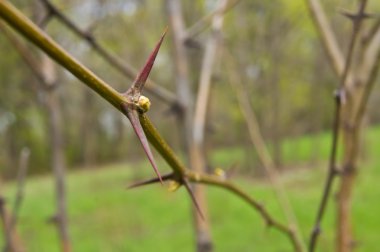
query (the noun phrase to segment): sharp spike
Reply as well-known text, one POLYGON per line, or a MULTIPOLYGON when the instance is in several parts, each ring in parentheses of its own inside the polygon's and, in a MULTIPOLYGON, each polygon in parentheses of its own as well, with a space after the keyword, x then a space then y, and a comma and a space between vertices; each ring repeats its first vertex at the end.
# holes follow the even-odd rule
MULTIPOLYGON (((137 182, 132 184, 127 187, 127 189, 131 189, 139 187, 156 183, 160 181, 160 179, 158 178, 153 178, 146 180, 137 182)), ((171 173, 162 176, 162 180, 165 181, 172 178, 173 177, 173 173, 171 173)))
POLYGON ((161 183, 163 185, 163 181, 161 176, 159 172, 152 153, 147 139, 140 123, 138 116, 137 111, 130 109, 127 107, 125 107, 126 112, 127 116, 130 121, 135 132, 139 139, 148 158, 151 164, 161 183))
POLYGON ((154 49, 150 55, 141 71, 138 75, 133 83, 131 88, 132 92, 136 92, 132 95, 140 94, 144 86, 152 68, 157 55, 163 40, 167 32, 168 28, 169 27, 166 27, 160 39, 156 45, 154 49))
POLYGON ((204 221, 205 219, 205 218, 197 201, 193 193, 187 180, 183 179, 183 184, 190 196, 193 203, 196 208, 198 213, 204 221))

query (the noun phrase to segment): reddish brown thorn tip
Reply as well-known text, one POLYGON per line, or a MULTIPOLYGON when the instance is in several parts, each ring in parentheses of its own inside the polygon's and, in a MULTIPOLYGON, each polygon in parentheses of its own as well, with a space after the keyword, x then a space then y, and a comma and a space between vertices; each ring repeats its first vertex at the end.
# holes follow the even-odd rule
MULTIPOLYGON (((158 178, 154 178, 143 181, 140 181, 132 184, 127 187, 127 189, 132 189, 138 187, 139 187, 156 183, 160 181, 160 179, 158 178)), ((162 180, 165 181, 172 178, 173 177, 173 173, 171 173, 162 176, 162 180)))
POLYGON ((149 144, 141 125, 138 116, 138 112, 134 110, 127 108, 125 108, 127 116, 130 121, 135 132, 140 141, 147 156, 151 164, 161 183, 163 185, 163 181, 161 176, 159 172, 152 153, 150 149, 149 144))
POLYGON ((131 89, 141 93, 142 90, 153 66, 155 60, 163 40, 167 32, 168 28, 166 27, 160 39, 153 50, 145 64, 141 71, 136 78, 132 85, 131 89))
POLYGON ((189 194, 194 205, 202 219, 203 220, 205 220, 204 216, 198 203, 193 193, 187 180, 183 179, 183 182, 182 182, 184 186, 189 194))

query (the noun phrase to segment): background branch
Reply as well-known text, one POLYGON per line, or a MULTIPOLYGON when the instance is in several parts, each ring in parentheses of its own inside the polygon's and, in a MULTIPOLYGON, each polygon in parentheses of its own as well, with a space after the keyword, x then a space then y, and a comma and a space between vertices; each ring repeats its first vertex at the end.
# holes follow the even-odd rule
POLYGON ((354 121, 361 121, 364 114, 367 102, 368 102, 369 96, 373 88, 379 69, 378 65, 380 60, 380 25, 379 25, 371 40, 369 44, 364 53, 364 57, 363 57, 361 66, 359 70, 359 77, 360 83, 365 83, 365 86, 360 94, 358 105, 355 111, 354 121))
POLYGON ((185 31, 184 36, 184 41, 188 40, 193 38, 199 34, 212 24, 212 20, 215 18, 213 17, 217 15, 221 16, 225 14, 230 10, 234 8, 240 1, 241 0, 230 0, 225 4, 219 4, 217 8, 200 19, 185 31))
MULTIPOLYGON (((332 134, 332 144, 328 172, 322 197, 319 207, 313 230, 311 234, 309 246, 309 251, 315 251, 317 240, 321 230, 321 222, 323 218, 325 210, 327 206, 328 198, 330 197, 334 178, 338 175, 337 164, 336 165, 338 144, 340 127, 343 126, 350 127, 342 122, 342 114, 348 114, 350 106, 349 104, 352 100, 355 94, 346 94, 347 90, 352 87, 352 82, 349 81, 350 70, 353 60, 355 46, 361 26, 367 1, 364 0, 360 2, 358 12, 352 20, 353 24, 353 30, 351 35, 347 54, 342 75, 340 75, 340 80, 339 87, 335 95, 336 101, 335 106, 336 104, 332 134)), ((338 237, 337 244, 340 250, 344 246, 342 240, 348 239, 342 236, 343 232, 340 230, 346 229, 345 225, 338 225, 338 237)), ((342 217, 338 214, 338 220, 342 217)))
POLYGON ((317 29, 317 32, 321 40, 322 44, 326 51, 330 62, 337 76, 341 76, 343 72, 344 68, 344 57, 341 51, 334 33, 319 0, 305 0, 310 13, 310 15, 317 29))
MULTIPOLYGON (((52 3, 48 0, 40 0, 46 7, 52 17, 56 17, 59 21, 72 31, 79 37, 85 40, 89 44, 91 48, 95 51, 111 66, 120 72, 124 76, 130 80, 134 80, 135 76, 137 76, 138 72, 134 67, 124 60, 123 61, 109 52, 107 49, 97 42, 97 41, 90 32, 81 30, 78 26, 65 15, 52 3)), ((171 92, 165 89, 160 85, 159 85, 152 80, 148 78, 146 85, 146 90, 161 100, 167 103, 172 106, 175 106, 178 102, 176 96, 171 92)))
POLYGON ((302 246, 302 251, 306 251, 306 249, 301 232, 300 233, 299 225, 292 206, 288 197, 285 189, 279 178, 279 174, 275 168, 275 165, 272 159, 262 135, 260 131, 260 127, 255 114, 250 103, 246 90, 243 79, 239 76, 239 72, 235 70, 234 62, 234 58, 228 50, 224 50, 224 55, 226 58, 226 69, 228 73, 229 81, 232 87, 236 92, 238 103, 248 128, 249 135, 252 143, 265 170, 282 210, 285 215, 290 227, 294 232, 295 237, 302 246))

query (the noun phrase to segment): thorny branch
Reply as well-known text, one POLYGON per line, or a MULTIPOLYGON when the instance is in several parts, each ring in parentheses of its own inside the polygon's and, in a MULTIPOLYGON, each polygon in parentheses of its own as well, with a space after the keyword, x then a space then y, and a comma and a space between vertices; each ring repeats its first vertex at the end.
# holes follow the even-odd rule
POLYGON ((365 18, 364 11, 367 1, 363 0, 360 4, 358 12, 355 16, 359 18, 352 18, 353 25, 353 29, 350 40, 343 72, 341 76, 339 87, 335 94, 335 109, 334 120, 332 128, 332 144, 329 163, 328 172, 322 197, 318 210, 313 230, 311 234, 309 245, 309 251, 313 252, 315 249, 318 237, 321 231, 321 223, 327 204, 329 197, 330 197, 334 178, 339 175, 336 162, 340 127, 341 127, 341 114, 342 106, 346 103, 347 81, 352 61, 353 54, 355 46, 361 26, 363 18, 365 18))
MULTIPOLYGON (((76 60, 44 33, 12 5, 8 1, 2 0, 0 3, 0 16, 10 25, 24 36, 74 75, 90 88, 96 92, 116 108, 126 115, 124 105, 130 103, 127 97, 115 90, 76 60)), ((266 209, 266 208, 249 195, 245 193, 235 185, 223 179, 205 174, 194 173, 189 170, 181 163, 172 150, 156 130, 148 118, 144 113, 138 113, 141 125, 146 135, 150 142, 167 162, 171 167, 174 173, 174 176, 178 176, 182 180, 187 179, 192 182, 197 183, 201 183, 218 186, 232 192, 255 208, 269 225, 286 234, 291 241, 296 251, 301 251, 293 231, 273 218, 266 209)))

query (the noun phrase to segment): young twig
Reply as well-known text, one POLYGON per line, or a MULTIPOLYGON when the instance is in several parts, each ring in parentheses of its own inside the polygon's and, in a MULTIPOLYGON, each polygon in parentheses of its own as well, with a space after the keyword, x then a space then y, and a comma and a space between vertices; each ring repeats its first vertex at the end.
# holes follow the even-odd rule
POLYGON ((326 180, 321 201, 318 210, 313 230, 311 234, 309 245, 309 251, 312 252, 315 250, 318 237, 321 231, 321 221, 322 221, 329 197, 330 197, 332 187, 334 179, 339 173, 337 169, 337 154, 339 134, 340 129, 341 125, 341 111, 346 102, 347 96, 347 80, 349 75, 349 71, 352 63, 352 59, 354 51, 355 45, 364 15, 363 15, 367 0, 360 1, 360 4, 358 14, 357 14, 359 18, 352 19, 353 23, 353 31, 351 35, 348 51, 344 67, 343 73, 341 76, 339 87, 335 94, 335 108, 334 121, 332 131, 332 145, 330 154, 330 158, 328 170, 328 174, 326 180))
MULTIPOLYGON (((123 106, 131 102, 124 95, 116 91, 93 73, 82 65, 57 44, 30 21, 11 4, 5 0, 0 1, 0 15, 6 22, 50 56, 85 84, 96 92, 116 108, 125 114, 126 112, 123 106)), ((209 184, 218 186, 230 191, 242 199, 246 201, 260 213, 267 223, 287 235, 291 241, 296 251, 301 251, 300 246, 295 238, 293 231, 275 220, 262 205, 256 202, 253 198, 231 183, 205 174, 200 174, 194 173, 187 169, 179 160, 171 149, 159 134, 148 118, 145 113, 139 113, 139 119, 142 127, 147 137, 150 142, 167 162, 171 167, 175 175, 183 179, 188 179, 192 182, 209 184)))
POLYGON ((321 231, 321 222, 323 218, 325 210, 326 209, 328 200, 330 196, 334 179, 339 173, 336 164, 337 155, 340 124, 341 109, 341 105, 343 98, 344 93, 340 92, 335 92, 335 100, 336 102, 335 107, 334 120, 332 128, 332 144, 331 149, 327 176, 320 205, 319 204, 317 215, 315 222, 314 227, 311 234, 309 242, 309 252, 313 252, 315 249, 318 237, 321 231))

